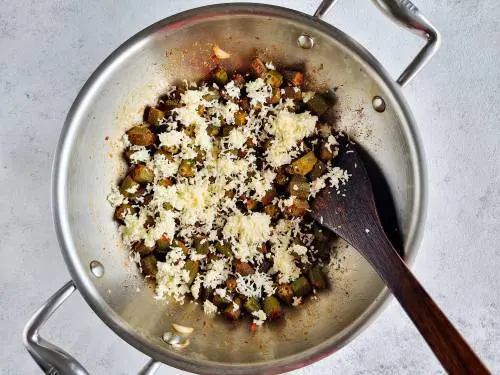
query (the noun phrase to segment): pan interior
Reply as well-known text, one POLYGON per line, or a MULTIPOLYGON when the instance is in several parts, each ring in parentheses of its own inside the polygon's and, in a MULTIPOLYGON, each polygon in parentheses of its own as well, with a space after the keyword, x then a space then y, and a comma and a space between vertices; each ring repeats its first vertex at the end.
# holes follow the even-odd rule
POLYGON ((153 104, 168 84, 184 79, 197 81, 207 73, 214 42, 233 55, 222 63, 229 68, 244 69, 255 54, 275 63, 279 67, 303 67, 309 74, 312 89, 334 89, 338 100, 330 119, 360 144, 380 170, 390 191, 400 232, 406 244, 406 254, 414 252, 416 209, 421 198, 419 174, 409 122, 394 91, 358 53, 355 45, 346 47, 341 33, 325 25, 312 28, 312 20, 278 10, 255 11, 251 14, 241 7, 233 12, 208 11, 158 23, 135 37, 110 57, 93 77, 71 111, 61 146, 60 160, 56 160, 56 199, 59 203, 58 211, 66 260, 81 291, 93 307, 115 330, 136 343, 138 347, 164 361, 188 369, 201 369, 205 366, 234 366, 233 370, 243 372, 246 365, 301 362, 312 354, 333 350, 339 347, 357 331, 375 310, 380 301, 384 286, 372 269, 355 251, 340 240, 332 244, 334 251, 329 270, 330 290, 320 293, 300 308, 287 311, 285 320, 261 327, 255 335, 250 334, 247 323, 233 324, 225 322, 222 317, 207 318, 198 304, 188 303, 182 306, 153 299, 153 290, 146 284, 121 243, 116 225, 112 219, 113 210, 106 201, 110 188, 123 175, 125 164, 122 160, 120 138, 124 131, 141 120, 143 109, 148 104, 153 104), (194 327, 189 346, 179 353, 162 341, 162 334, 171 329, 172 322, 194 327), (296 38, 305 33, 315 38, 314 49, 301 49, 296 38), (95 259, 105 267, 104 277, 95 278, 90 271, 89 264, 95 259), (372 108, 372 98, 378 95, 385 99, 386 109, 382 114, 372 108))

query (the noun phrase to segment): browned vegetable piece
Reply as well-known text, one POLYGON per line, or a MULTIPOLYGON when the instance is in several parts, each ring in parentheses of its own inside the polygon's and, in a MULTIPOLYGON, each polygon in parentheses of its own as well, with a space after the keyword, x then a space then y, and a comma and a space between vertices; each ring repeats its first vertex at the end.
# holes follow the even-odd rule
POLYGON ((169 177, 161 179, 158 182, 158 184, 165 187, 169 187, 173 185, 174 183, 174 182, 173 178, 169 177))
POLYGON ((282 73, 286 81, 291 84, 295 86, 299 86, 302 85, 304 80, 304 76, 302 72, 296 71, 286 70, 282 73))
POLYGON ((214 69, 213 74, 213 79, 216 84, 220 86, 221 86, 225 85, 228 81, 228 75, 226 71, 226 70, 221 67, 218 67, 214 69))
POLYGON ((313 226, 313 232, 315 241, 320 242, 326 242, 332 239, 332 232, 326 228, 316 223, 313 226))
POLYGON ((213 304, 217 306, 218 307, 223 307, 229 304, 230 303, 232 303, 232 300, 226 296, 224 297, 223 297, 216 293, 214 293, 212 300, 213 304))
POLYGON ((269 249, 266 243, 264 243, 257 249, 260 253, 264 254, 268 253, 269 249))
POLYGON ((280 215, 280 210, 278 206, 274 204, 270 204, 265 206, 264 205, 263 211, 264 209, 264 213, 265 213, 271 217, 273 219, 278 219, 280 215))
POLYGON ((189 248, 185 245, 183 241, 175 239, 172 242, 172 247, 175 248, 180 248, 184 254, 184 255, 188 255, 189 253, 189 248))
POLYGON ((174 208, 172 204, 168 202, 164 202, 162 206, 163 208, 164 209, 168 211, 172 211, 174 208))
POLYGON ((319 159, 322 161, 326 163, 333 159, 333 158, 336 154, 336 149, 331 145, 327 145, 327 143, 326 142, 322 142, 319 148, 319 159))
POLYGON ((232 291, 236 289, 237 285, 237 283, 236 278, 232 277, 231 277, 226 280, 226 285, 227 289, 232 291))
POLYGON ((289 305, 291 305, 293 301, 293 290, 290 284, 279 284, 277 288, 276 293, 280 300, 285 303, 289 305))
POLYGON ((294 87, 288 86, 284 88, 285 94, 284 94, 286 98, 289 98, 295 100, 301 100, 302 96, 301 90, 297 87, 294 87))
POLYGON ((155 220, 153 216, 147 216, 145 221, 144 224, 144 228, 148 229, 154 226, 155 224, 155 220))
POLYGON ((311 285, 306 277, 302 276, 292 282, 291 286, 294 294, 294 295, 298 297, 302 297, 307 295, 311 293, 312 289, 311 285))
POLYGON ((175 108, 181 107, 181 104, 179 99, 164 98, 160 98, 158 102, 158 106, 162 108, 161 109, 165 111, 169 111, 175 108))
POLYGON ((296 174, 304 176, 310 172, 314 167, 314 166, 318 160, 313 152, 309 150, 309 152, 293 162, 289 167, 289 174, 296 174))
POLYGON ((184 133, 191 138, 195 138, 196 134, 196 125, 194 124, 188 126, 183 129, 184 133))
POLYGON ((170 155, 175 155, 179 153, 181 149, 181 145, 173 145, 169 146, 163 146, 160 148, 170 155))
POLYGON ((326 288, 327 284, 327 281, 326 276, 323 272, 320 266, 314 266, 308 270, 308 277, 310 282, 314 288, 318 289, 322 289, 326 288))
POLYGON ((270 85, 274 88, 278 88, 282 85, 283 81, 283 77, 282 74, 275 70, 271 70, 266 73, 265 78, 265 82, 270 85))
POLYGON ((278 300, 275 296, 268 296, 270 297, 266 297, 263 301, 263 309, 266 314, 268 319, 270 320, 274 320, 282 317, 282 313, 280 304, 278 300))
POLYGON ((157 272, 157 261, 154 255, 148 255, 140 260, 140 263, 143 274, 150 276, 155 277, 157 272))
POLYGON ((131 157, 136 151, 129 148, 128 148, 124 150, 123 155, 126 161, 130 163, 131 161, 131 157))
POLYGON ((295 199, 292 205, 285 207, 285 213, 290 216, 295 217, 302 217, 306 215, 309 210, 310 212, 310 207, 308 202, 307 200, 295 199))
POLYGON ((287 185, 289 182, 289 177, 285 172, 285 167, 283 166, 284 167, 279 167, 276 171, 276 176, 274 182, 277 186, 283 187, 287 185))
POLYGON ((246 146, 249 148, 255 148, 257 147, 257 143, 254 139, 253 137, 248 137, 250 138, 247 138, 246 142, 246 146))
POLYGON ((235 85, 240 88, 244 88, 243 87, 245 84, 245 79, 243 75, 239 74, 235 74, 234 76, 233 74, 232 80, 233 80, 235 85))
POLYGON ((222 136, 224 137, 228 137, 230 133, 235 127, 231 125, 226 125, 222 127, 222 136))
POLYGON ((234 116, 235 120, 235 125, 238 126, 242 126, 246 124, 247 118, 247 112, 242 110, 238 110, 240 111, 235 112, 234 116))
POLYGON ((224 256, 229 258, 233 256, 232 250, 230 245, 226 242, 219 242, 219 241, 215 243, 215 247, 218 252, 224 256))
POLYGON ((290 195, 296 197, 300 199, 306 200, 310 193, 310 184, 305 176, 294 174, 292 177, 288 186, 288 191, 290 195))
POLYGON ((326 139, 331 135, 332 135, 333 130, 331 125, 329 124, 318 123, 316 126, 318 133, 320 137, 326 139))
POLYGON ((131 176, 127 175, 123 181, 122 182, 119 189, 121 194, 129 198, 133 198, 138 196, 140 192, 139 191, 139 183, 133 180, 131 176))
POLYGON ((144 165, 140 164, 136 164, 130 172, 130 175, 133 180, 138 183, 142 184, 149 183, 153 182, 154 178, 154 174, 153 171, 144 165))
POLYGON ((241 275, 242 276, 247 276, 253 274, 255 271, 253 267, 249 264, 245 262, 237 261, 235 263, 235 272, 241 275))
POLYGON ((248 210, 252 211, 257 209, 258 207, 258 203, 255 199, 249 198, 245 198, 245 204, 248 210))
POLYGON ((184 270, 185 268, 189 273, 189 279, 187 283, 189 285, 191 285, 193 282, 197 274, 199 269, 199 265, 198 262, 190 260, 187 260, 184 266, 184 270))
POLYGON ((126 133, 130 142, 135 145, 142 146, 149 146, 154 144, 155 140, 155 135, 148 127, 142 126, 136 126, 128 130, 126 133))
POLYGON ((220 97, 220 93, 217 89, 213 87, 209 87, 208 90, 209 91, 207 94, 203 95, 203 99, 207 101, 211 101, 218 100, 220 97))
POLYGON ((132 245, 132 250, 137 252, 142 256, 144 256, 150 254, 154 249, 153 247, 149 247, 147 246, 142 242, 138 242, 140 241, 136 242, 132 245))
POLYGON ((241 299, 239 298, 235 298, 232 303, 229 304, 224 310, 224 316, 229 319, 234 321, 239 319, 241 314, 241 299), (234 306, 236 303, 237 307, 234 306))
POLYGON ((186 177, 193 177, 195 174, 196 169, 195 166, 195 161, 191 159, 183 159, 180 164, 179 167, 178 171, 181 176, 186 177))
POLYGON ((207 134, 210 136, 215 137, 219 135, 221 130, 222 129, 218 126, 211 124, 207 126, 207 134))
POLYGON ((162 124, 165 117, 165 113, 161 110, 154 107, 149 107, 147 115, 147 122, 152 125, 157 126, 161 125, 162 124))
POLYGON ((126 215, 132 214, 136 214, 137 213, 137 209, 128 204, 123 204, 115 208, 114 219, 118 221, 122 221, 124 220, 126 215))
POLYGON ((259 77, 264 78, 268 70, 265 65, 260 58, 255 58, 251 63, 251 68, 255 75, 259 77))
POLYGON ((209 248, 210 244, 207 238, 202 236, 199 236, 194 239, 194 246, 197 253, 205 255, 209 253, 209 248))
POLYGON ((261 308, 261 307, 257 299, 253 297, 249 297, 244 304, 244 306, 245 310, 251 314, 252 313, 260 310, 261 308))
POLYGON ((314 166, 314 167, 310 173, 309 172, 309 176, 311 180, 312 181, 320 177, 325 173, 327 168, 326 164, 319 160, 318 160, 314 166))
POLYGON ((276 190, 273 186, 271 189, 267 191, 263 197, 262 196, 261 203, 265 206, 271 204, 277 194, 276 190))
POLYGON ((323 115, 328 109, 329 105, 327 101, 324 97, 319 94, 316 93, 307 103, 309 110, 319 116, 323 115))
POLYGON ((276 104, 280 102, 281 96, 281 90, 278 88, 273 88, 272 91, 271 98, 270 96, 267 100, 268 103, 272 104, 276 104))
POLYGON ((225 191, 225 197, 227 197, 231 199, 236 195, 236 190, 234 189, 230 189, 225 191))
POLYGON ((168 249, 171 243, 169 237, 165 234, 156 241, 156 246, 157 250, 164 251, 168 249))

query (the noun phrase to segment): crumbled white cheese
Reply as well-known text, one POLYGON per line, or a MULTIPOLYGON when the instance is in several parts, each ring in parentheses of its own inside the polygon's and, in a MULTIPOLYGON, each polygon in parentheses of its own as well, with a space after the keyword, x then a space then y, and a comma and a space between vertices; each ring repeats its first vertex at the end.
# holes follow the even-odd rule
POLYGON ((292 156, 289 151, 298 144, 296 143, 304 138, 313 135, 316 129, 315 126, 318 118, 308 112, 297 114, 283 110, 278 113, 276 117, 270 124, 268 131, 274 137, 267 152, 267 161, 274 167, 278 167, 282 165, 292 162, 292 156))
POLYGON ((338 143, 336 139, 333 135, 330 135, 327 139, 327 143, 326 141, 325 146, 329 152, 331 152, 336 151, 335 157, 337 153, 338 155, 338 150, 332 150, 332 146, 334 146, 338 145, 338 143))
POLYGON ((266 103, 267 99, 271 96, 272 90, 271 86, 265 83, 265 81, 261 78, 257 78, 255 81, 251 81, 246 83, 247 96, 251 99, 250 104, 254 105, 259 103, 262 104, 266 103))
POLYGON ((302 304, 302 298, 300 297, 293 296, 293 300, 292 305, 295 306, 300 306, 298 305, 302 304))
POLYGON ((143 162, 148 162, 150 159, 150 155, 148 150, 143 146, 137 146, 133 148, 136 150, 136 151, 130 155, 130 159, 131 163, 135 164, 143 162))
POLYGON ((157 266, 158 270, 156 276, 156 280, 157 284, 156 289, 157 298, 164 298, 168 296, 172 297, 182 305, 184 302, 185 294, 189 292, 190 290, 187 284, 190 278, 189 271, 184 268, 185 261, 184 263, 185 256, 180 248, 174 248, 167 254, 165 262, 157 262, 157 266))
POLYGON ((263 310, 260 310, 252 312, 252 314, 255 318, 253 321, 256 325, 261 326, 267 318, 267 316, 263 310))
POLYGON ((202 276, 198 274, 193 282, 192 286, 191 287, 191 293, 194 299, 197 300, 199 297, 199 295, 201 287, 203 280, 202 276))
POLYGON ((125 133, 122 138, 122 142, 124 147, 127 148, 131 146, 131 142, 130 142, 127 134, 125 133))
POLYGON ((257 271, 253 274, 245 276, 237 275, 236 284, 237 282, 237 291, 243 295, 247 297, 251 297, 260 298, 264 295, 270 295, 274 293, 275 289, 273 286, 273 281, 269 275, 257 271))
POLYGON ((229 266, 224 259, 218 259, 211 262, 209 268, 204 277, 203 285, 208 288, 214 289, 218 286, 224 283, 227 279, 229 275, 229 266))
POLYGON ((214 316, 217 312, 217 308, 213 303, 206 299, 203 305, 204 313, 209 316, 214 316))
POLYGON ((338 167, 334 167, 333 169, 320 177, 312 181, 311 184, 310 197, 315 197, 317 193, 327 186, 327 181, 330 187, 334 187, 338 189, 340 183, 345 183, 349 177, 348 172, 338 167))
POLYGON ((243 132, 243 131, 237 129, 233 129, 229 134, 228 140, 231 145, 233 149, 238 149, 242 148, 245 143, 247 138, 243 132))
POLYGON ((118 187, 113 185, 111 188, 111 192, 110 193, 107 197, 108 202, 112 205, 110 206, 116 207, 126 202, 127 199, 121 194, 118 188, 118 187))
POLYGON ((236 86, 233 80, 232 80, 225 85, 225 90, 228 96, 234 99, 239 99, 240 97, 240 88, 236 86))
POLYGON ((276 68, 274 64, 273 65, 272 61, 268 61, 270 62, 266 62, 265 65, 268 69, 273 70, 277 69, 276 68))
POLYGON ((305 104, 306 103, 316 94, 314 92, 310 91, 306 92, 303 92, 302 96, 302 100, 305 104))

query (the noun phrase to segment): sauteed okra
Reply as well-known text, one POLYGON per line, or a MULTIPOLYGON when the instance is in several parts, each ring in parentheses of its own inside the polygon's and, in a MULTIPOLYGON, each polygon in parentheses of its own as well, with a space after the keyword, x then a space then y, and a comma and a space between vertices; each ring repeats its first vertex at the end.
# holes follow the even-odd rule
POLYGON ((130 128, 123 137, 125 148, 124 154, 129 167, 127 174, 113 190, 108 198, 115 207, 114 219, 119 222, 123 239, 134 255, 144 275, 156 281, 157 298, 171 297, 182 304, 188 298, 202 304, 206 314, 220 313, 232 321, 248 315, 256 325, 283 316, 283 305, 298 306, 303 298, 329 285, 321 265, 328 261, 332 233, 316 225, 309 216, 311 199, 327 184, 337 186, 348 178, 347 172, 335 166, 337 143, 332 127, 320 120, 331 105, 327 96, 317 93, 303 91, 304 74, 298 71, 286 70, 279 71, 271 64, 257 58, 252 61, 250 72, 243 74, 226 72, 221 66, 214 69, 205 81, 170 88, 154 107, 147 107, 144 116, 144 123, 130 128))

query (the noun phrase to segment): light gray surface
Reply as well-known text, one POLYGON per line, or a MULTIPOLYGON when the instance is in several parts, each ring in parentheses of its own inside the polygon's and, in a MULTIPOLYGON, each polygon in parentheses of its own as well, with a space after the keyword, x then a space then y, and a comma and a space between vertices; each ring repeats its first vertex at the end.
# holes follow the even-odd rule
MULTIPOLYGON (((0 249, 3 260, 0 265, 0 372, 7 374, 36 374, 40 372, 22 347, 21 331, 29 316, 43 301, 69 278, 57 245, 50 212, 49 191, 52 156, 66 112, 82 84, 99 63, 119 44, 138 30, 161 18, 189 8, 210 3, 206 1, 149 1, 147 7, 136 1, 86 2, 53 0, 8 2, 0 0, 0 189, 1 226, 0 249)), ((421 0, 417 4, 442 32, 444 43, 438 55, 405 91, 418 123, 426 151, 429 170, 429 206, 426 232, 414 269, 420 280, 492 370, 500 373, 500 271, 500 137, 498 100, 500 85, 498 65, 500 50, 499 9, 495 1, 421 0)), ((332 356, 295 373, 313 374, 441 373, 439 364, 397 304, 393 302, 378 320, 351 344, 332 356)), ((75 295, 55 316, 44 331, 46 336, 72 353, 94 374, 133 374, 147 361, 145 357, 115 336, 91 311, 80 296, 75 295)), ((420 47, 420 40, 391 24, 366 0, 340 1, 326 19, 353 36, 375 54, 395 77, 420 47)), ((317 2, 287 1, 288 6, 312 14, 317 2)), ((159 373, 177 375, 180 371, 163 366, 159 373)))

